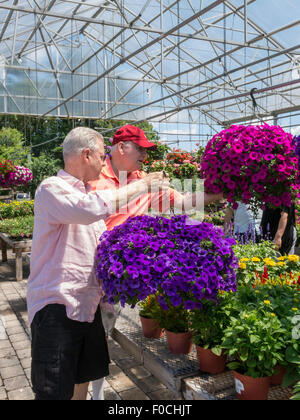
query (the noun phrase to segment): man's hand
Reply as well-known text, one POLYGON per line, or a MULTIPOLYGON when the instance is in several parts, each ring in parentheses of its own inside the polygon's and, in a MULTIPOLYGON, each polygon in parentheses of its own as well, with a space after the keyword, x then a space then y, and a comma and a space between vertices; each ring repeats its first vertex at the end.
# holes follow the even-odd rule
POLYGON ((171 187, 170 186, 170 182, 168 174, 167 174, 163 171, 161 172, 153 172, 145 176, 142 180, 146 183, 146 187, 149 193, 150 192, 156 192, 166 190, 171 187))
POLYGON ((274 241, 273 241, 277 249, 280 249, 282 246, 282 238, 279 236, 275 236, 274 241))

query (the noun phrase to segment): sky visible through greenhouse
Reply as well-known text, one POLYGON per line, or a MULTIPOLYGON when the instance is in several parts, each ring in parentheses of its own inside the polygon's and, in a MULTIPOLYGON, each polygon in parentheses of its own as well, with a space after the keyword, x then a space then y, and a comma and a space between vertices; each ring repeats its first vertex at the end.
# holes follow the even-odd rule
POLYGON ((53 116, 73 118, 103 118, 139 121, 147 120, 153 123, 161 138, 172 146, 190 150, 205 142, 223 127, 236 123, 267 122, 280 125, 296 134, 300 132, 300 39, 299 0, 161 0, 49 0, 45 1, 25 0, 7 0, 0 3, 0 113, 7 114, 36 115, 42 117, 53 116))

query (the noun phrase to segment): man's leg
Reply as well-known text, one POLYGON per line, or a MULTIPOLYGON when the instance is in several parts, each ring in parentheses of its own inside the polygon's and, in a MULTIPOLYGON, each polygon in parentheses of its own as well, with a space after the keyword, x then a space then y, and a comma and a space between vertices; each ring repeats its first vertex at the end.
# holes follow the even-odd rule
POLYGON ((75 384, 73 398, 72 396, 72 400, 85 400, 87 399, 87 395, 89 383, 90 382, 86 382, 86 383, 79 384, 75 384))
POLYGON ((92 382, 93 398, 93 400, 104 400, 104 379, 106 378, 102 378, 92 382))
POLYGON ((50 304, 37 313, 31 325, 32 339, 32 368, 31 370, 33 389, 37 400, 71 400, 74 392, 74 386, 76 382, 77 367, 84 340, 84 335, 81 331, 81 323, 69 320, 66 315, 66 310, 65 306, 56 304, 50 304))

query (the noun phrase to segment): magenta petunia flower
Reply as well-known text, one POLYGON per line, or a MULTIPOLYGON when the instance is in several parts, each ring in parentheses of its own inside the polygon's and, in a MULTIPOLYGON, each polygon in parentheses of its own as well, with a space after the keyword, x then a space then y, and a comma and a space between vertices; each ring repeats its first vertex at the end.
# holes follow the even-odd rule
MULTIPOLYGON (((209 193, 214 192, 214 186, 218 185, 228 201, 234 204, 239 201, 246 203, 253 209, 269 204, 274 207, 282 205, 282 194, 287 192, 293 201, 297 193, 292 186, 300 184, 300 178, 298 168, 300 152, 300 142, 297 143, 298 150, 295 154, 295 145, 292 134, 287 133, 279 126, 271 126, 264 124, 260 126, 232 126, 215 135, 208 143, 201 161, 201 174, 205 181, 205 190, 209 193), (211 166, 217 158, 219 168, 217 173, 208 172, 207 168, 211 166)), ((290 201, 286 196, 285 203, 290 201)))

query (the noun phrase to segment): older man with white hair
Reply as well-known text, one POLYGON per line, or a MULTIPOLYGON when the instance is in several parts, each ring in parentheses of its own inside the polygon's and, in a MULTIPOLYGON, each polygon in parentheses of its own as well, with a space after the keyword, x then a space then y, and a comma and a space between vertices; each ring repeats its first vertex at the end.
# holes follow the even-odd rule
POLYGON ((57 175, 46 179, 38 187, 35 197, 35 216, 30 271, 27 294, 28 314, 32 335, 32 384, 37 400, 61 400, 76 399, 86 399, 88 385, 89 381, 101 378, 109 374, 108 370, 109 358, 99 305, 102 294, 100 285, 96 275, 94 259, 98 239, 105 229, 104 220, 134 197, 145 193, 150 185, 158 189, 165 185, 162 173, 156 173, 141 180, 118 190, 97 191, 91 194, 88 182, 96 180, 105 164, 104 142, 102 136, 94 130, 82 127, 72 129, 63 142, 64 170, 59 171, 57 175))
MULTIPOLYGON (((88 182, 94 191, 110 189, 117 189, 125 185, 130 185, 139 180, 145 179, 146 173, 141 170, 143 162, 147 156, 147 151, 158 146, 148 140, 143 130, 133 125, 128 124, 117 129, 113 137, 111 156, 106 158, 106 164, 100 174, 98 179, 88 182)), ((163 191, 157 192, 147 192, 136 199, 131 201, 109 216, 105 221, 108 230, 114 229, 114 227, 123 223, 130 217, 146 214, 150 208, 161 213, 167 213, 172 206, 180 212, 194 209, 203 210, 204 205, 216 200, 223 198, 222 194, 207 194, 202 192, 198 192, 193 194, 183 194, 171 188, 168 188, 163 191)), ((111 307, 107 304, 103 317, 107 332, 112 331, 118 315, 118 309, 111 305, 111 307)), ((92 382, 93 394, 93 400, 99 400, 104 399, 103 386, 104 381, 101 379, 92 382)))

